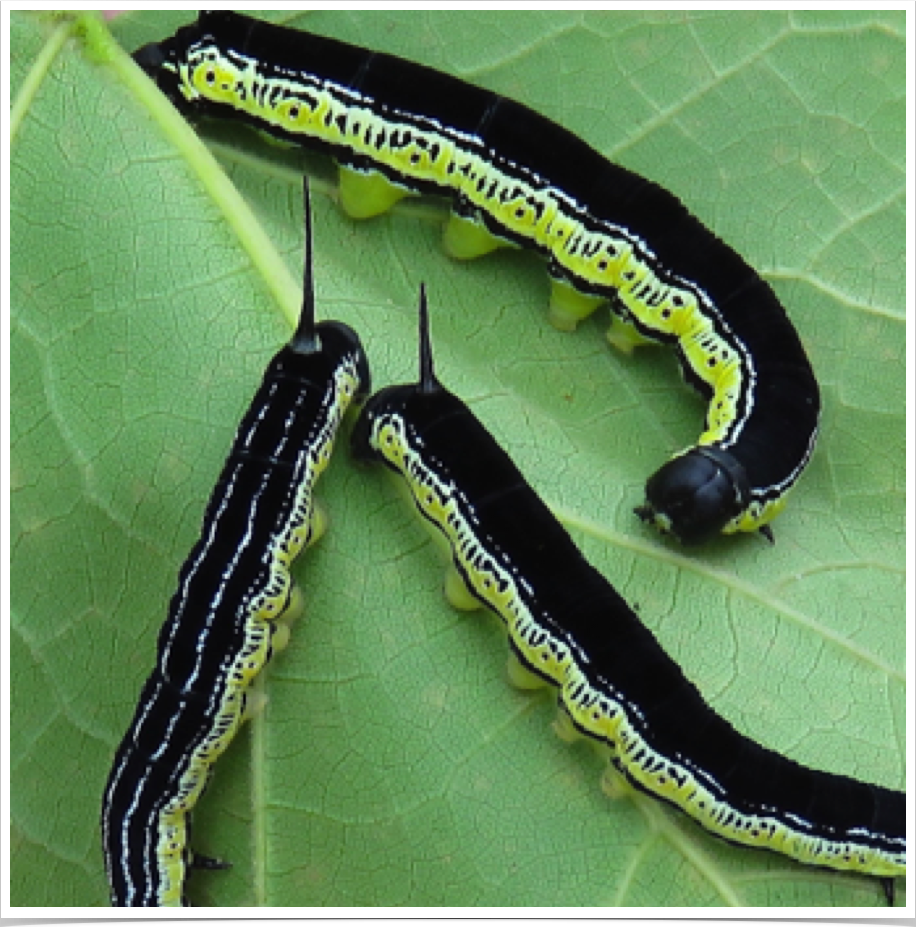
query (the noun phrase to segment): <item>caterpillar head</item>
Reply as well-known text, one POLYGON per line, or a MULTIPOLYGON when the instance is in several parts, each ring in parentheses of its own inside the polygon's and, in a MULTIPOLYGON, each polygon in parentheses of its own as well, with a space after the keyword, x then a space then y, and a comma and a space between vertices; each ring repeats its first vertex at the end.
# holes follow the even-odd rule
POLYGON ((387 387, 373 394, 361 409, 352 430, 350 440, 351 453, 356 460, 368 462, 380 460, 398 469, 406 443, 405 426, 405 413, 417 391, 413 384, 387 387))
POLYGON ((357 460, 367 461, 380 459, 396 469, 402 469, 404 454, 411 440, 416 440, 426 426, 449 412, 454 404, 461 402, 441 387, 434 373, 429 331, 429 322, 425 286, 421 282, 419 310, 420 371, 418 383, 389 386, 372 395, 362 409, 351 434, 351 452, 357 460))
POLYGON ((672 535, 684 544, 702 543, 723 530, 745 509, 749 499, 749 483, 743 467, 733 456, 715 446, 698 446, 670 460, 646 482, 646 503, 634 511, 644 521, 654 524, 662 533, 672 535))

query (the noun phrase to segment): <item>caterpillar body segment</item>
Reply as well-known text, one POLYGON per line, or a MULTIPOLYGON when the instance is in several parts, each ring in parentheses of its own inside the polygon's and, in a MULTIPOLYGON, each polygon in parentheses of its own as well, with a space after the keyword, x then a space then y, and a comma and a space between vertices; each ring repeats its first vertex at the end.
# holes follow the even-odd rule
POLYGON ((807 864, 890 879, 905 875, 906 837, 906 798, 903 792, 803 766, 749 739, 714 711, 611 584, 585 560, 571 538, 468 406, 440 385, 433 372, 424 301, 421 297, 421 373, 418 383, 383 388, 365 403, 350 438, 355 457, 382 462, 403 480, 419 513, 446 538, 454 566, 470 592, 501 619, 509 633, 511 681, 527 689, 545 680, 558 688, 563 717, 557 732, 568 739, 574 730, 607 747, 615 773, 633 787, 675 806, 712 834, 740 845, 773 851, 807 864))
POLYGON ((306 272, 302 316, 293 338, 269 363, 261 384, 243 418, 205 512, 200 535, 180 573, 178 585, 158 639, 156 663, 142 691, 131 722, 118 747, 104 792, 101 821, 103 852, 114 907, 166 907, 187 905, 186 880, 189 869, 207 864, 189 846, 190 816, 220 755, 227 749, 242 722, 264 705, 251 697, 251 685, 276 650, 286 645, 290 622, 302 609, 302 596, 290 577, 291 562, 323 532, 325 521, 314 504, 314 486, 329 460, 340 423, 350 405, 369 390, 369 367, 356 332, 338 321, 315 324, 310 262, 311 240, 306 197, 306 272))
POLYGON ((329 151, 341 165, 341 200, 349 214, 366 217, 383 212, 407 194, 430 193, 449 196, 453 213, 444 233, 448 253, 465 260, 506 245, 530 248, 546 257, 552 283, 551 318, 556 327, 570 329, 606 301, 615 316, 609 340, 626 350, 645 342, 665 342, 674 348, 687 380, 709 398, 705 426, 694 447, 676 455, 649 480, 645 503, 636 510, 643 519, 686 543, 701 542, 720 532, 755 531, 771 522, 806 466, 816 441, 820 407, 819 389, 800 340, 773 291, 737 253, 708 230, 668 191, 607 159, 569 131, 519 103, 430 68, 314 34, 268 24, 233 12, 207 12, 167 40, 138 50, 136 57, 178 107, 193 117, 234 117, 286 142, 329 151), (715 451, 698 467, 695 449, 715 451))

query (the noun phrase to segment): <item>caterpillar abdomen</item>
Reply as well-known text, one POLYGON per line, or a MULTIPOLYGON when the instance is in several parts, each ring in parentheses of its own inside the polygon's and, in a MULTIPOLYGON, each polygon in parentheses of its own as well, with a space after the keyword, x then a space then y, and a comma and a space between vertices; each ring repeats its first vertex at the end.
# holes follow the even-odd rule
POLYGON ((310 228, 306 196, 306 269, 302 315, 293 339, 273 358, 243 419, 205 511, 199 537, 183 567, 158 640, 156 666, 143 688, 134 716, 120 744, 105 788, 102 813, 102 841, 113 906, 133 907, 186 905, 185 879, 194 856, 188 844, 189 818, 217 759, 226 750, 245 717, 248 691, 278 643, 285 642, 286 626, 279 621, 299 608, 290 573, 291 561, 319 532, 313 493, 315 483, 327 465, 340 422, 352 402, 369 388, 369 370, 357 333, 340 323, 325 322, 315 326, 310 261, 310 228))
POLYGON ((722 488, 718 503, 711 506, 703 480, 677 456, 649 481, 646 504, 637 510, 643 518, 686 542, 699 542, 718 532, 753 531, 769 525, 808 462, 817 434, 820 392, 800 341, 772 290, 740 256, 705 227, 662 187, 610 162, 572 133, 523 105, 421 65, 311 34, 273 26, 231 12, 207 13, 169 39, 135 54, 173 101, 187 113, 236 117, 285 141, 331 151, 341 164, 341 200, 350 213, 364 217, 382 212, 408 193, 437 192, 451 198, 454 213, 444 233, 448 249, 458 257, 474 257, 507 242, 531 248, 545 255, 553 282, 551 318, 562 327, 570 327, 607 301, 618 319, 609 337, 621 347, 651 340, 675 344, 686 378, 710 398, 706 426, 696 445, 715 448, 727 463, 714 477, 722 488), (791 401, 771 407, 773 395, 791 395, 791 401), (769 453, 775 443, 784 442, 781 454, 769 453))
POLYGON ((888 878, 905 875, 906 809, 904 793, 803 766, 751 740, 714 712, 611 584, 587 562, 558 521, 472 412, 433 377, 424 302, 421 298, 421 376, 418 384, 385 388, 366 402, 350 438, 356 457, 380 461, 404 479, 419 513, 446 537, 457 572, 473 597, 488 606, 506 626, 512 651, 519 655, 526 669, 557 686, 563 711, 578 731, 608 746, 612 765, 640 789, 680 809, 713 834, 737 844, 772 850, 804 863, 888 878))
POLYGON ((207 781, 190 768, 190 760, 199 745, 209 737, 214 721, 207 697, 183 694, 166 682, 157 668, 144 685, 129 732, 120 745, 112 767, 119 772, 106 786, 104 821, 120 822, 116 833, 109 832, 118 845, 106 844, 106 856, 118 852, 118 859, 108 861, 109 876, 112 881, 112 903, 117 906, 148 907, 185 905, 184 882, 190 859, 188 844, 188 815, 207 781), (150 821, 161 822, 151 829, 150 821))

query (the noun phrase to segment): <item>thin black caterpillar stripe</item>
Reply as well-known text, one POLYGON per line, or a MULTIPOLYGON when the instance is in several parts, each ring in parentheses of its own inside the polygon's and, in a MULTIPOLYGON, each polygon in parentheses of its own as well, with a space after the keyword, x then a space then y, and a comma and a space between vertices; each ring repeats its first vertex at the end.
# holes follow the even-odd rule
POLYGON ((706 427, 697 445, 675 456, 648 480, 640 516, 685 542, 701 541, 716 533, 768 529, 809 460, 817 434, 820 402, 817 384, 798 336, 772 290, 734 251, 703 226, 668 191, 608 161, 574 135, 522 105, 429 68, 308 33, 274 26, 232 12, 208 12, 164 42, 138 50, 136 57, 178 107, 192 115, 235 116, 286 141, 330 150, 341 164, 341 200, 349 213, 363 218, 383 211, 407 194, 430 192, 450 195, 454 211, 445 232, 446 247, 456 257, 474 257, 506 243, 531 247, 547 256, 552 280, 551 317, 559 327, 570 328, 606 301, 614 312, 610 340, 626 349, 650 339, 673 344, 686 379, 709 398, 706 427))
POLYGON ((460 608, 485 604, 506 623, 511 651, 510 674, 523 688, 548 682, 558 686, 563 725, 608 745, 612 766, 637 787, 680 808, 711 833, 738 844, 772 850, 808 864, 878 875, 892 898, 892 877, 905 875, 906 814, 905 793, 805 767, 748 739, 715 713, 618 593, 584 558, 566 532, 508 457, 463 402, 443 388, 433 375, 424 299, 421 295, 421 374, 418 384, 388 387, 368 399, 352 432, 352 449, 358 458, 382 461, 405 480, 418 509, 448 540, 454 567, 445 586, 450 599, 460 608))
POLYGON ((157 662, 144 687, 132 721, 118 749, 105 790, 102 815, 102 840, 113 906, 176 906, 184 904, 187 867, 215 865, 214 861, 193 856, 188 845, 189 815, 203 790, 215 761, 229 745, 245 715, 247 689, 275 650, 284 645, 289 630, 280 617, 292 618, 300 603, 290 575, 290 565, 302 548, 315 541, 324 527, 313 499, 314 484, 328 463, 338 427, 352 401, 369 390, 369 369, 358 335, 341 322, 314 323, 309 207, 306 189, 306 251, 303 305, 299 325, 291 341, 269 362, 261 385, 241 422, 228 457, 205 512, 200 537, 180 572, 179 584, 159 636, 157 662))

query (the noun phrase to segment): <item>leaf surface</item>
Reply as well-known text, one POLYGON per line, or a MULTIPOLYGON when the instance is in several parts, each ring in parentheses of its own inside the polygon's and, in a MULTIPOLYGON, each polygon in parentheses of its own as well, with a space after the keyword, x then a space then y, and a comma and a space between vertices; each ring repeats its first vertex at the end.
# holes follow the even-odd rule
MULTIPOLYGON (((97 820, 102 784, 154 657, 155 637, 236 425, 270 357, 289 336, 302 260, 301 171, 312 176, 319 314, 348 321, 364 337, 376 387, 415 379, 418 283, 429 289, 438 375, 471 405, 601 570, 620 589, 717 710, 756 739, 810 765, 901 788, 905 756, 904 15, 884 12, 656 13, 327 11, 264 16, 423 62, 521 100, 568 126, 613 159, 665 185, 772 281, 801 334, 824 390, 823 434, 812 464, 775 526, 775 547, 753 537, 729 538, 689 553, 664 544, 631 515, 648 473, 699 433, 704 407, 680 382, 671 353, 655 348, 620 357, 605 344, 606 310, 568 336, 546 324, 547 275, 536 256, 506 251, 463 266, 447 260, 438 244, 444 205, 419 199, 362 225, 340 215, 331 163, 274 147, 235 125, 212 127, 207 142, 265 235, 243 247, 233 212, 207 184, 223 176, 177 145, 125 69, 72 39, 55 48, 55 24, 21 13, 12 16, 12 97, 21 104, 11 163, 11 788, 13 905, 106 905, 97 820)), ((505 637, 494 617, 453 613, 440 596, 443 557, 385 474, 353 465, 343 440, 318 489, 332 516, 329 535, 295 565, 309 611, 263 680, 270 704, 224 756, 195 818, 195 848, 233 861, 231 871, 195 875, 190 892, 196 905, 534 906, 881 905, 877 881, 822 871, 716 841, 678 814, 643 796, 608 799, 597 786, 604 762, 585 742, 569 747, 550 734, 553 694, 518 694, 505 683, 505 637)), ((189 17, 185 12, 127 15, 111 27, 125 50, 164 37, 189 17)))

